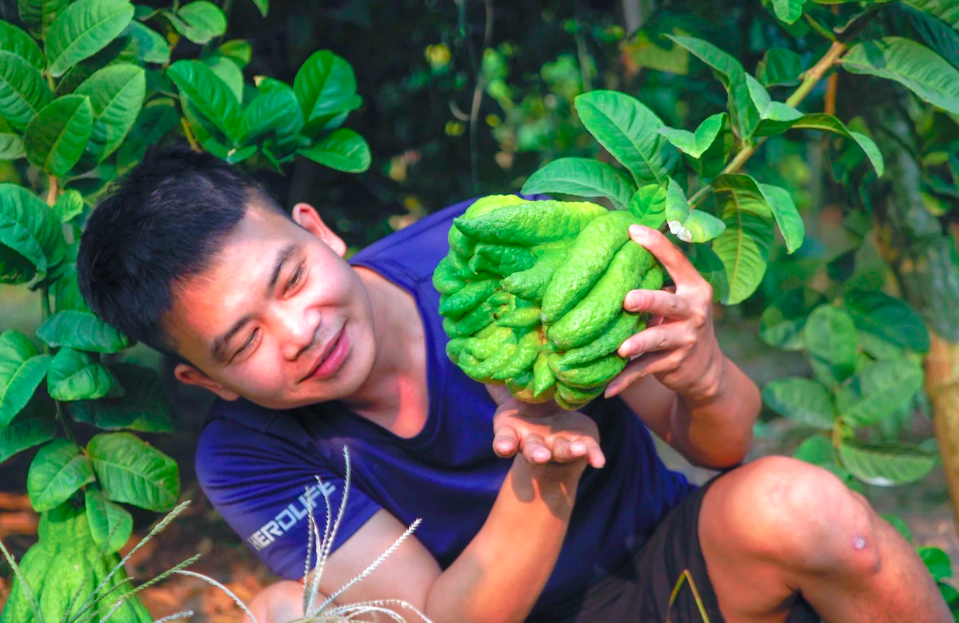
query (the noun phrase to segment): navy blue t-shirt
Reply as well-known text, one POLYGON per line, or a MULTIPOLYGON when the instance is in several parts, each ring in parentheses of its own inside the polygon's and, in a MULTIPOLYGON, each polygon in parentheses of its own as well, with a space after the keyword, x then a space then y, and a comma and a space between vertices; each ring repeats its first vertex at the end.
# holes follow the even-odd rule
MULTIPOLYGON (((216 401, 199 440, 196 461, 198 479, 215 508, 271 569, 283 578, 298 579, 304 575, 307 541, 306 504, 313 503, 321 530, 325 522, 325 507, 316 475, 330 494, 334 515, 339 506, 344 483, 343 447, 348 445, 352 469, 346 514, 334 541, 334 550, 382 507, 408 526, 418 517, 423 520, 415 535, 445 569, 456 559, 484 524, 513 460, 497 458, 492 449, 492 417, 496 406, 483 385, 469 378, 444 355, 447 340, 438 311, 439 296, 431 282, 433 268, 448 251, 447 235, 453 218, 463 213, 471 201, 455 204, 371 245, 351 258, 351 265, 368 267, 412 294, 424 321, 430 411, 423 430, 411 439, 401 438, 334 401, 289 411, 272 411, 245 401, 216 401)), ((597 399, 583 410, 597 422, 607 465, 599 471, 588 467, 582 478, 568 532, 558 562, 533 613, 549 615, 551 606, 609 573, 641 548, 661 518, 692 489, 683 475, 667 470, 657 455, 648 430, 620 399, 597 399)))

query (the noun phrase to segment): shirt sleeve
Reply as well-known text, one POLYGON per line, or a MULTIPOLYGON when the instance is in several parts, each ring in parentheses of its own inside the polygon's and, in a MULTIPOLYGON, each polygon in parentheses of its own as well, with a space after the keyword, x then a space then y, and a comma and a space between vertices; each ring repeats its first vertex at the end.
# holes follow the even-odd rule
MULTIPOLYGON (((227 420, 213 420, 204 429, 199 438, 196 459, 197 477, 204 492, 215 508, 232 528, 273 572, 286 579, 297 580, 303 577, 306 566, 308 531, 308 505, 312 506, 315 521, 322 535, 328 519, 324 491, 329 495, 333 523, 340 506, 345 484, 344 479, 326 465, 322 458, 302 447, 265 433, 259 433, 227 420)), ((348 492, 346 510, 333 542, 333 552, 373 516, 380 506, 356 487, 352 485, 348 492)), ((310 568, 316 564, 315 552, 310 568)))

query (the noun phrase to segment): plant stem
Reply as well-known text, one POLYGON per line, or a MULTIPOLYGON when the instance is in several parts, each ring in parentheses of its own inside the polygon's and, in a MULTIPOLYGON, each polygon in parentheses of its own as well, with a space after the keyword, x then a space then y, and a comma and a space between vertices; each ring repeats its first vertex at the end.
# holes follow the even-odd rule
POLYGON ((57 416, 61 424, 68 439, 79 447, 81 445, 78 440, 74 431, 64 408, 61 402, 55 400, 57 416))
POLYGON ((189 123, 184 117, 180 117, 181 123, 184 130, 185 135, 192 149, 196 152, 202 152, 202 149, 198 143, 193 133, 189 123))
POLYGON ((58 197, 59 191, 59 182, 57 177, 50 175, 49 178, 49 184, 47 197, 46 201, 47 205, 52 206, 55 204, 58 197))
POLYGON ((45 321, 52 315, 52 311, 50 301, 49 291, 48 287, 41 288, 41 302, 42 320, 45 321))

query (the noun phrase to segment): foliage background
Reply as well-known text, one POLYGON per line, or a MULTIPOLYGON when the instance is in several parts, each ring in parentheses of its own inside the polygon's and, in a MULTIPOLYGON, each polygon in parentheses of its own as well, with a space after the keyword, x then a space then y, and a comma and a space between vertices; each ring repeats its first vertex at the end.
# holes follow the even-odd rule
MULTIPOLYGON (((361 247, 455 201, 480 194, 518 191, 526 177, 544 162, 560 156, 602 157, 571 111, 572 99, 586 88, 616 88, 639 98, 672 126, 690 128, 725 104, 725 94, 701 63, 687 76, 653 71, 649 67, 683 65, 681 56, 654 52, 650 43, 660 31, 671 32, 677 25, 724 48, 752 70, 768 47, 783 45, 788 36, 760 2, 609 2, 519 0, 486 4, 477 0, 345 0, 334 3, 274 1, 265 20, 250 0, 224 0, 230 19, 225 39, 248 39, 254 51, 244 76, 269 75, 291 84, 297 69, 316 49, 328 49, 352 63, 364 105, 351 115, 349 125, 368 140, 374 161, 368 172, 349 176, 299 158, 288 177, 261 170, 258 174, 282 206, 312 202, 354 249, 361 247), (656 17, 635 37, 623 36, 637 9, 641 17, 656 17)), ((749 166, 791 192, 806 222, 806 244, 789 262, 775 260, 785 253, 780 247, 759 291, 741 306, 719 309, 719 337, 727 353, 761 385, 778 376, 812 374, 802 354, 771 349, 758 339, 759 317, 764 307, 784 288, 817 278, 814 267, 835 258, 834 270, 852 270, 863 284, 877 284, 884 269, 877 249, 866 247, 850 259, 853 235, 842 226, 850 199, 843 191, 843 170, 830 170, 839 155, 830 141, 776 137, 749 166)), ((207 570, 252 591, 270 575, 257 566, 238 538, 201 502, 165 542, 210 552, 207 570)), ((870 498, 883 510, 895 510, 907 517, 918 538, 959 553, 943 475, 937 470, 919 486, 894 490, 869 487, 870 498)), ((174 398, 177 433, 148 439, 179 461, 185 497, 202 498, 192 476, 192 449, 209 398, 203 393, 173 385, 168 363, 141 346, 127 352, 137 361, 160 369, 174 398)), ((32 334, 41 319, 35 293, 0 285, 0 332, 13 327, 32 334)), ((764 415, 755 454, 790 453, 805 434, 771 412, 764 415)), ((22 509, 0 514, 0 538, 13 534, 14 553, 20 555, 32 541, 29 511, 22 509)), ((32 453, 25 453, 0 466, 0 489, 12 494, 0 503, 15 507, 32 453)), ((837 84, 836 113, 844 120, 861 111, 855 96, 863 78, 843 75, 837 84)), ((932 434, 927 410, 919 403, 902 421, 903 435, 920 440, 932 434)), ((800 38, 800 53, 807 63, 825 52, 820 38, 800 38)), ((953 139, 959 132, 953 119, 931 114, 926 123, 953 139)), ((16 0, 0 0, 0 19, 16 22, 16 0)), ((228 619, 236 614, 208 599, 208 614, 228 619)), ((0 162, 0 181, 17 181, 17 168, 0 162)), ((810 96, 817 108, 829 96, 824 82, 810 96)), ((195 57, 199 48, 183 41, 176 56, 195 57)), ((668 462, 701 480, 708 476, 667 457, 668 462)), ((140 529, 155 518, 145 512, 134 516, 140 529)), ((151 606, 158 616, 165 596, 156 594, 151 606)), ((141 560, 139 570, 149 573, 150 559, 141 560)))

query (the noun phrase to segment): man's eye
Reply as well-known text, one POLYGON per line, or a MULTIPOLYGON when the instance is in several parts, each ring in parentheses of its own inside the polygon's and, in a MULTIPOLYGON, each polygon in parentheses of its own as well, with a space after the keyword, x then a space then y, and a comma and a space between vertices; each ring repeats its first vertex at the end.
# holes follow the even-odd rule
POLYGON ((247 341, 236 351, 235 356, 237 356, 243 353, 249 349, 254 343, 256 337, 258 333, 258 329, 252 333, 247 341))
POLYGON ((287 291, 298 285, 302 277, 303 268, 301 264, 296 270, 292 276, 287 287, 287 291))

